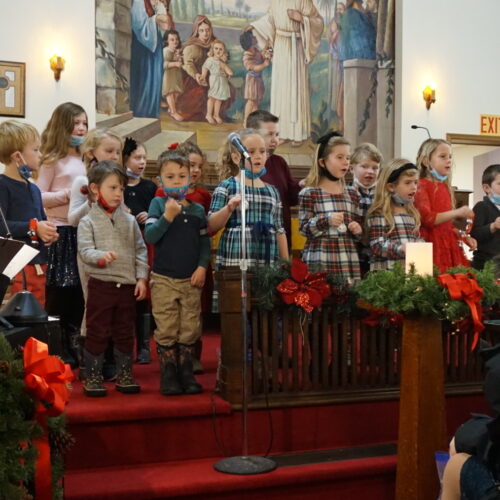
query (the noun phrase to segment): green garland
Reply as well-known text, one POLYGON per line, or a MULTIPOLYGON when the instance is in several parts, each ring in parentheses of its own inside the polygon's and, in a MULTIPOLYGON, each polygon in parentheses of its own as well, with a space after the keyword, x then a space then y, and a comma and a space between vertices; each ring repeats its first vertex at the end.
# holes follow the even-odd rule
MULTIPOLYGON (((13 350, 4 336, 0 334, 0 500, 27 500, 32 498, 26 486, 33 484, 37 451, 33 444, 33 440, 42 435, 42 429, 33 418, 34 414, 35 402, 25 390, 23 364, 21 356, 13 350)), ((48 419, 49 431, 49 439, 51 446, 53 496, 54 500, 59 500, 63 498, 63 491, 59 483, 64 474, 63 463, 63 455, 73 441, 65 429, 66 423, 64 415, 48 419)))

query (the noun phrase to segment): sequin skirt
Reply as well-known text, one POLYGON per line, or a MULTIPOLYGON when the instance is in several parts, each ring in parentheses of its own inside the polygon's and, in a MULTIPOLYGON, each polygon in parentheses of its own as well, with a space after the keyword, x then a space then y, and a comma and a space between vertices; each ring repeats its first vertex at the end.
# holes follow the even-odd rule
POLYGON ((80 285, 76 256, 77 258, 77 228, 70 226, 58 226, 59 240, 48 248, 48 262, 46 280, 48 286, 67 287, 80 285))

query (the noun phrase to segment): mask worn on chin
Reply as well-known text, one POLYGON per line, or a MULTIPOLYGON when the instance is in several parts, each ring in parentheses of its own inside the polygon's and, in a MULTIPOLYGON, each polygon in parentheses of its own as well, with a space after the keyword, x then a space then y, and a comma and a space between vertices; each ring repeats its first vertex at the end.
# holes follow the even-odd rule
POLYGON ((323 174, 328 180, 333 181, 338 181, 341 179, 339 178, 334 176, 329 172, 327 168, 322 166, 322 172, 323 174))
POLYGON ((500 205, 500 195, 495 193, 493 193, 489 195, 490 200, 495 204, 500 205))
POLYGON ((20 166, 17 166, 17 169, 19 174, 23 179, 28 180, 32 175, 32 170, 28 165, 24 164, 20 166))
POLYGON ((186 186, 174 187, 176 188, 170 188, 163 186, 163 190, 166 196, 169 197, 173 198, 174 200, 181 201, 185 199, 187 193, 189 188, 189 184, 184 185, 186 186))
POLYGON ((141 178, 139 177, 142 175, 133 172, 133 171, 128 168, 126 170, 126 174, 128 178, 135 179, 141 178))
POLYGON ((70 146, 73 147, 77 147, 81 146, 84 140, 84 136, 71 136, 70 141, 70 146))
POLYGON ((442 175, 438 173, 435 169, 430 169, 430 172, 433 177, 437 180, 442 182, 446 180, 449 177, 446 175, 442 175))
POLYGON ((99 193, 97 200, 97 203, 99 207, 103 209, 106 213, 112 213, 115 211, 117 207, 112 207, 106 203, 106 202, 103 198, 100 192, 99 193))
POLYGON ((245 176, 250 179, 257 179, 261 177, 266 174, 267 171, 265 167, 264 167, 257 173, 255 173, 248 169, 245 169, 245 176))
POLYGON ((354 184, 355 184, 361 188, 367 190, 369 190, 375 187, 377 183, 376 179, 375 182, 372 184, 368 186, 363 185, 356 177, 353 177, 353 180, 354 184))
POLYGON ((413 201, 412 200, 411 198, 405 198, 400 195, 397 193, 392 193, 391 196, 392 200, 396 205, 400 206, 404 206, 409 204, 413 201))
POLYGON ((267 152, 268 156, 269 156, 273 154, 274 154, 276 148, 271 148, 267 150, 267 152))

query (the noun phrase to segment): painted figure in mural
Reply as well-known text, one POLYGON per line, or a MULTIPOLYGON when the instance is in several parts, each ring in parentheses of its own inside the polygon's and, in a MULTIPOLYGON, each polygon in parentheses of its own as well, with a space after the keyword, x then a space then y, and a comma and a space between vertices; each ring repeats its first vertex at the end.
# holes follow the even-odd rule
POLYGON ((223 121, 220 115, 221 105, 230 98, 230 92, 229 79, 234 73, 227 64, 229 55, 223 41, 216 39, 212 43, 207 58, 203 64, 201 79, 202 85, 209 87, 208 93, 206 119, 210 124, 221 124, 223 121), (208 84, 206 79, 209 74, 208 84))
POLYGON ((323 21, 312 0, 271 0, 269 9, 266 15, 252 23, 253 31, 262 49, 273 48, 273 63, 271 83, 271 100, 270 111, 279 117, 281 125, 281 134, 283 139, 291 140, 295 143, 299 143, 309 137, 311 120, 308 66, 314 58, 318 50, 323 29, 323 21))
POLYGON ((167 108, 171 116, 178 121, 182 121, 182 117, 177 111, 177 100, 179 96, 183 91, 182 73, 181 69, 183 64, 182 59, 180 35, 176 30, 169 30, 165 32, 163 39, 164 41, 163 57, 164 61, 164 69, 162 87, 162 96, 164 100, 161 105, 167 108))
POLYGON ((340 21, 341 34, 340 39, 340 57, 342 61, 353 59, 376 59, 376 29, 369 15, 364 11, 360 0, 347 0, 346 6, 346 10, 340 21))
POLYGON ((161 27, 173 26, 172 20, 168 14, 158 12, 166 12, 165 5, 157 0, 133 0, 131 10, 132 39, 131 52, 130 83, 130 105, 134 115, 138 117, 158 117, 160 113, 160 106, 163 66, 163 53, 161 27))
POLYGON ((244 112, 244 123, 246 123, 249 114, 258 109, 260 100, 264 97, 265 88, 262 76, 262 71, 270 65, 272 57, 272 50, 261 51, 258 46, 258 42, 251 27, 241 34, 240 39, 240 44, 244 51, 243 56, 243 65, 247 72, 246 74, 244 96, 246 102, 244 112))
POLYGON ((337 128, 341 133, 343 130, 343 119, 344 115, 343 108, 343 70, 342 63, 340 59, 340 39, 341 35, 340 28, 340 20, 345 10, 345 5, 341 1, 337 6, 335 17, 330 21, 328 32, 328 41, 330 58, 329 63, 329 92, 330 110, 334 112, 337 116, 337 128))

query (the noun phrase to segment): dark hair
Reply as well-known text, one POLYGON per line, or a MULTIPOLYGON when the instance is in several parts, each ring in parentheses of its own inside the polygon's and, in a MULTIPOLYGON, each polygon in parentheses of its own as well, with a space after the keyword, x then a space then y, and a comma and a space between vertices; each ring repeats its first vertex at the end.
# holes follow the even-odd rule
POLYGON ((177 163, 181 166, 185 167, 189 170, 189 162, 188 157, 184 154, 182 150, 180 151, 176 149, 168 150, 161 153, 158 158, 157 162, 159 175, 161 175, 162 168, 166 162, 173 162, 177 163))
POLYGON ((240 44, 241 46, 245 51, 251 48, 253 40, 254 35, 251 29, 244 31, 240 34, 240 44))
POLYGON ((500 174, 500 164, 493 164, 489 166, 483 171, 482 178, 482 184, 486 184, 491 186, 491 185, 494 181, 496 177, 496 176, 500 174))
POLYGON ((266 122, 279 123, 279 118, 275 115, 265 110, 256 110, 248 115, 246 123, 246 128, 260 129, 261 124, 266 122))
POLYGON ((168 30, 164 33, 163 38, 164 47, 165 46, 167 46, 168 42, 168 36, 171 34, 176 35, 178 38, 178 44, 177 48, 180 48, 181 46, 181 40, 179 32, 176 30, 168 30))
POLYGON ((128 181, 122 167, 117 163, 109 160, 105 160, 97 163, 90 168, 87 173, 88 181, 90 187, 90 184, 96 184, 99 188, 106 178, 113 174, 117 176, 122 186, 126 186, 128 181))

